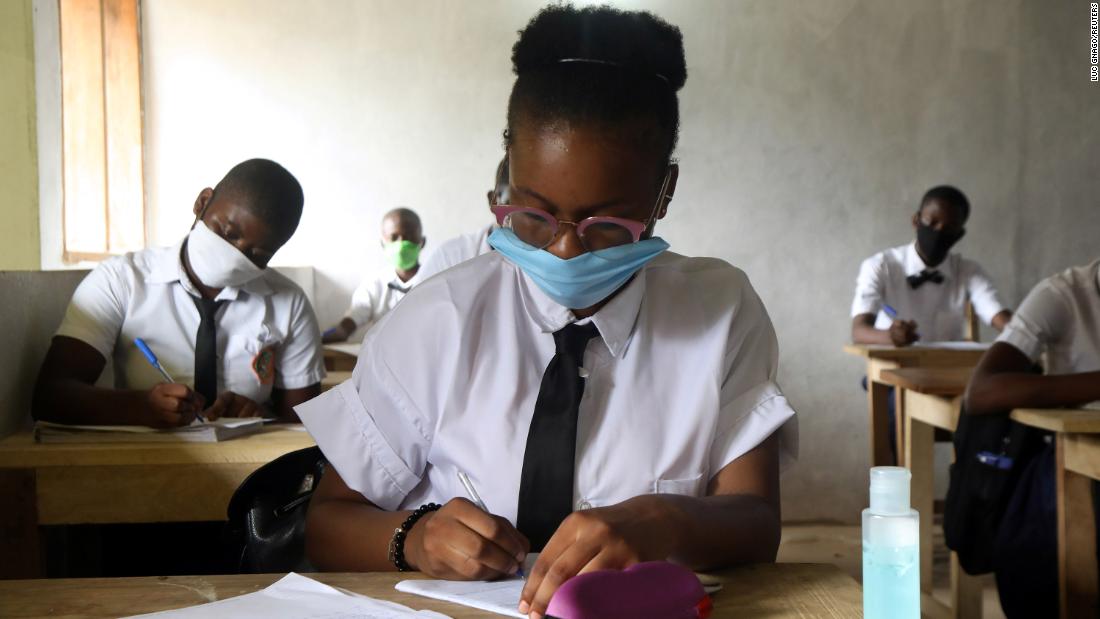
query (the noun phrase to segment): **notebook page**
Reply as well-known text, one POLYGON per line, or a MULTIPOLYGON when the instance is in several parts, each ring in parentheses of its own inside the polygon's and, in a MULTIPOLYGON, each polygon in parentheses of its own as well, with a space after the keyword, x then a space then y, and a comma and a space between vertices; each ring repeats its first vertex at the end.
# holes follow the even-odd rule
POLYGON ((523 619, 527 616, 520 614, 517 609, 520 597, 525 581, 519 578, 497 581, 457 581, 435 580, 408 580, 399 582, 395 588, 400 591, 459 604, 507 616, 523 619))
POLYGON ((209 619, 231 617, 238 619, 448 619, 446 615, 430 611, 415 611, 403 605, 339 590, 301 575, 292 572, 277 582, 260 591, 215 602, 179 609, 135 616, 144 619, 209 619))

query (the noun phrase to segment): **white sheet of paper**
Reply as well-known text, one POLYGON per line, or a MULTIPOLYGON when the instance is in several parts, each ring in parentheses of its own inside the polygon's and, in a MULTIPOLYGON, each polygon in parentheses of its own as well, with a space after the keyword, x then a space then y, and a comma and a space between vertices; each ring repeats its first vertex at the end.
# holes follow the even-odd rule
POLYGON ((445 615, 431 611, 416 611, 402 605, 339 590, 304 576, 292 572, 265 589, 256 592, 197 606, 136 616, 145 619, 207 619, 229 617, 236 619, 403 619, 411 617, 422 619, 451 619, 445 615))
POLYGON ((918 342, 912 344, 912 348, 922 348, 952 350, 965 351, 981 351, 988 350, 992 344, 985 342, 955 341, 927 342, 918 342))
POLYGON ((395 588, 399 591, 455 603, 507 616, 523 619, 527 616, 520 614, 517 609, 525 580, 518 578, 498 581, 457 581, 435 580, 408 580, 399 582, 395 588))
MULTIPOLYGON (((441 600, 520 619, 527 619, 518 610, 519 601, 525 581, 520 577, 494 581, 407 580, 400 582, 394 587, 399 591, 441 600)), ((529 573, 537 560, 539 553, 529 553, 524 562, 524 572, 529 573)))

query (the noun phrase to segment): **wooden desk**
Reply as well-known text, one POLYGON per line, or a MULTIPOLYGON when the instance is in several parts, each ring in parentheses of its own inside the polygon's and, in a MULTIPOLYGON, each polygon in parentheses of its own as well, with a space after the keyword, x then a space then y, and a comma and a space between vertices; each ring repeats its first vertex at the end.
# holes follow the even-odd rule
POLYGON ((270 426, 260 433, 219 443, 145 443, 37 444, 27 431, 0 440, 0 578, 41 576, 38 525, 68 524, 207 521, 225 519, 229 498, 245 477, 261 465, 289 452, 315 444, 307 432, 270 426))
POLYGON ((349 371, 344 371, 328 370, 325 378, 321 382, 321 389, 322 393, 327 391, 335 387, 341 383, 351 378, 353 372, 349 371))
POLYGON ((897 410, 897 423, 905 426, 902 455, 903 463, 911 472, 911 506, 918 511, 920 522, 920 559, 922 602, 922 611, 926 616, 939 617, 980 618, 982 614, 982 586, 980 578, 965 573, 961 568, 954 552, 950 552, 951 602, 947 607, 932 597, 932 570, 934 514, 934 455, 935 433, 937 429, 952 432, 956 429, 960 413, 961 399, 969 378, 970 368, 928 369, 924 368, 885 370, 881 376, 883 380, 898 387, 897 410))
POLYGON ((1092 495, 1092 480, 1100 480, 1100 410, 1068 410, 1018 409, 1012 412, 1011 417, 1021 423, 1056 433, 1058 560, 1061 617, 1095 618, 1100 615, 1100 592, 1098 588, 1098 569, 1096 553, 1096 533, 1092 495))
POLYGON ((361 343, 356 343, 347 343, 327 344, 323 346, 323 357, 326 370, 331 371, 353 371, 361 345, 361 343))
MULTIPOLYGON (((261 589, 281 578, 282 574, 265 575, 230 575, 218 576, 33 580, 0 582, 0 617, 64 616, 69 617, 111 617, 179 608, 227 598, 261 589)), ((862 596, 859 584, 834 566, 813 564, 771 564, 736 568, 717 573, 724 580, 724 588, 715 595, 713 618, 751 617, 832 618, 849 619, 862 616, 862 596)), ((371 573, 367 574, 309 574, 311 578, 355 592, 400 603, 418 610, 434 610, 458 619, 500 616, 478 610, 395 591, 393 587, 400 580, 421 577, 417 574, 371 573)))
MULTIPOLYGON (((866 358, 866 373, 868 384, 869 437, 872 466, 894 465, 896 461, 890 451, 887 420, 889 385, 883 382, 881 376, 883 371, 898 368, 975 367, 989 345, 970 342, 954 342, 941 345, 916 345, 902 348, 870 345, 847 345, 843 348, 846 353, 866 358)), ((902 443, 898 443, 899 451, 902 443)))

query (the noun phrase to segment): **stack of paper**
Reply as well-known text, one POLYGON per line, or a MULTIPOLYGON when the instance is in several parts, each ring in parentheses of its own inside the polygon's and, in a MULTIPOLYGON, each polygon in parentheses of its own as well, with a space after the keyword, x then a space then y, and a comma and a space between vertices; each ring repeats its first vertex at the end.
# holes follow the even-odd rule
POLYGON ((406 618, 429 619, 451 619, 445 615, 430 611, 416 611, 402 605, 340 590, 292 572, 274 584, 260 591, 198 606, 136 616, 145 619, 206 619, 231 617, 235 619, 402 619, 406 618))
POLYGON ((90 443, 113 442, 217 442, 255 433, 262 428, 264 419, 260 418, 221 418, 213 421, 197 422, 190 425, 171 429, 158 429, 146 426, 108 425, 76 425, 62 424, 40 421, 36 422, 34 430, 35 440, 42 443, 90 443))

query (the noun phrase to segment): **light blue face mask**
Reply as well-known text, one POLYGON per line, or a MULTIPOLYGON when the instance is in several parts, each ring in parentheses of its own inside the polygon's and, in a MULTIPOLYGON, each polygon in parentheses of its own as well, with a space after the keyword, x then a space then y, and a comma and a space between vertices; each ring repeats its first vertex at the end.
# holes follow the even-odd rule
POLYGON ((670 245, 661 238, 656 237, 600 251, 599 257, 589 252, 565 261, 545 250, 539 250, 517 238, 513 231, 505 228, 498 228, 488 238, 488 243, 526 274, 553 300, 566 308, 579 309, 590 307, 605 299, 617 290, 647 263, 667 249, 670 245))

